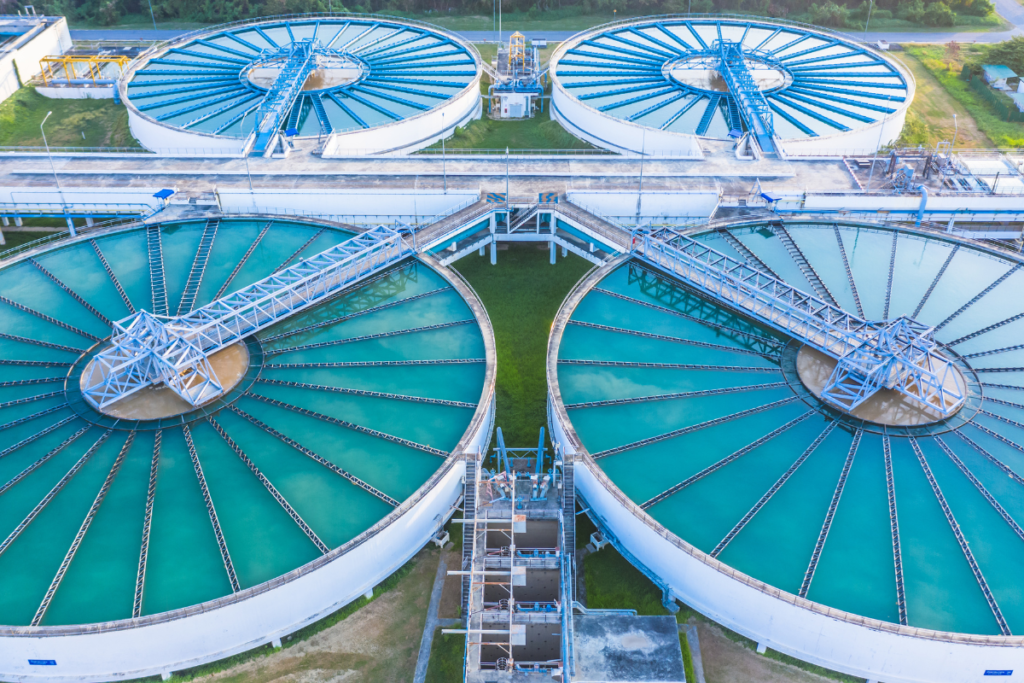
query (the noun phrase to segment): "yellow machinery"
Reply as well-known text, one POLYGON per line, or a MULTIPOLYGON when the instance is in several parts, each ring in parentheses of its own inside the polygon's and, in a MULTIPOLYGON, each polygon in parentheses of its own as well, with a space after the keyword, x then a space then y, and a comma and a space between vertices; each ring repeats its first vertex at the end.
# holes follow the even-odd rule
POLYGON ((104 84, 113 82, 112 79, 103 79, 101 71, 104 64, 117 64, 120 72, 130 63, 130 58, 118 55, 112 56, 88 55, 65 55, 43 57, 40 62, 44 83, 49 86, 52 81, 62 82, 54 73, 55 68, 63 70, 64 74, 63 82, 70 83, 85 84, 90 78, 93 84, 104 84), (81 78, 77 70, 79 65, 84 65, 87 73, 81 78))
POLYGON ((525 67, 527 58, 526 49, 526 40, 525 36, 517 31, 513 33, 509 40, 508 63, 509 67, 508 72, 512 74, 516 74, 522 71, 525 67))

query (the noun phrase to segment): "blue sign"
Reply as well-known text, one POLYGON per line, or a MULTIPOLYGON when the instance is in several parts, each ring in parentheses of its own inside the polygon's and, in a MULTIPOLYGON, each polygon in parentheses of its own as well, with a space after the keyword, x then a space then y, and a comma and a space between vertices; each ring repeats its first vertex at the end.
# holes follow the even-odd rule
POLYGON ((1013 674, 1013 670, 986 670, 984 673, 985 676, 1010 676, 1013 674))
POLYGON ((55 660, 43 660, 29 659, 28 661, 29 665, 36 665, 53 666, 57 665, 55 660))

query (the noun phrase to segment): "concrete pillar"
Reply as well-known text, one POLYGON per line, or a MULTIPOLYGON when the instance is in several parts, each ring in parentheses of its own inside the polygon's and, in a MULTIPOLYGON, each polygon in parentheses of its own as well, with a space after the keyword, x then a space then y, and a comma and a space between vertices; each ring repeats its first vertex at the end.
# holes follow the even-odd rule
POLYGON ((67 216, 66 220, 71 236, 73 237, 77 236, 74 224, 73 219, 67 216))
POLYGON ((593 253, 595 250, 595 244, 592 242, 590 242, 589 245, 589 249, 590 253, 593 253))
POLYGON ((276 649, 278 649, 282 647, 282 643, 280 638, 274 638, 271 642, 272 646, 276 649))
POLYGON ((490 246, 490 261, 491 265, 496 265, 496 257, 497 245, 496 241, 492 236, 492 240, 490 246))
POLYGON ((536 227, 535 232, 539 234, 540 233, 541 225, 541 214, 538 210, 538 212, 536 215, 536 227))
POLYGON ((85 218, 86 226, 89 227, 93 227, 95 220, 91 217, 87 217, 85 218))
POLYGON ((479 254, 480 256, 484 256, 485 254, 485 246, 481 246, 479 249, 479 254))
POLYGON ((7 216, 2 216, 2 224, 4 227, 8 227, 10 223, 9 224, 9 220, 7 216))
POLYGON ((363 597, 367 599, 367 600, 372 599, 374 593, 372 587, 366 591, 363 596, 363 597))
POLYGON ((164 681, 170 680, 172 678, 173 674, 172 672, 162 672, 161 675, 161 680, 164 681))
POLYGON ((550 245, 550 262, 553 266, 556 262, 556 258, 557 250, 556 245, 554 241, 553 241, 549 243, 550 245))
POLYGON ((764 643, 760 643, 760 641, 757 645, 756 652, 759 654, 765 654, 767 650, 767 645, 764 643))
POLYGON ((4 235, 2 230, 0 230, 0 245, 5 245, 6 243, 4 235))
POLYGON ((15 225, 19 227, 23 226, 22 218, 19 216, 15 216, 15 225))
POLYGON ((568 251, 566 247, 564 245, 562 248, 562 256, 563 258, 567 257, 568 251))

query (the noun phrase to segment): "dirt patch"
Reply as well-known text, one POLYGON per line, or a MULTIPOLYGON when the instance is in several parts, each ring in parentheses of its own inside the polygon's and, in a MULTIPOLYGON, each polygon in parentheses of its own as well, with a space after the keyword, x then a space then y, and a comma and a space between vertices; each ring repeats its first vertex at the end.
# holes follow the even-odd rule
POLYGON ((420 551, 412 561, 414 565, 410 573, 402 579, 396 588, 382 595, 340 622, 306 640, 289 647, 214 674, 193 680, 205 682, 246 683, 385 683, 412 681, 432 586, 440 552, 432 546, 420 551))
MULTIPOLYGON (((445 579, 438 611, 438 618, 461 618, 461 576, 447 576, 445 579)), ((462 559, 461 552, 445 551, 444 559, 449 570, 457 570, 461 565, 462 559)))
POLYGON ((730 639, 720 627, 701 620, 690 620, 697 625, 703 666, 707 683, 836 683, 833 679, 826 678, 800 669, 794 666, 759 655, 744 644, 730 639))

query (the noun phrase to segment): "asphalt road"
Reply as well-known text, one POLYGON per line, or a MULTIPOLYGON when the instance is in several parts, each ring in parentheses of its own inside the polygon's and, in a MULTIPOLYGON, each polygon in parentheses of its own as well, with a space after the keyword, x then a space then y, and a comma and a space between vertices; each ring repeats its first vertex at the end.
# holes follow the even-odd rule
MULTIPOLYGON (((851 34, 856 37, 874 42, 883 39, 891 43, 919 42, 923 43, 956 41, 965 43, 974 42, 990 43, 1001 42, 1018 35, 1024 35, 1024 6, 1016 0, 994 0, 997 12, 1014 26, 1011 30, 991 32, 874 32, 851 34)), ((168 40, 192 31, 176 30, 75 29, 70 32, 73 40, 168 40)), ((527 38, 561 41, 575 35, 577 31, 540 31, 525 31, 527 38)), ((471 42, 489 42, 499 39, 496 31, 462 31, 457 33, 471 42)), ((502 37, 506 39, 510 31, 504 31, 502 37)))

